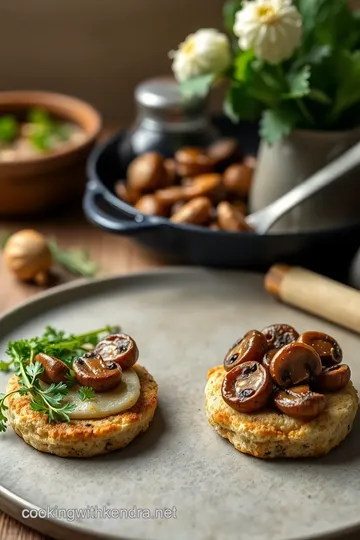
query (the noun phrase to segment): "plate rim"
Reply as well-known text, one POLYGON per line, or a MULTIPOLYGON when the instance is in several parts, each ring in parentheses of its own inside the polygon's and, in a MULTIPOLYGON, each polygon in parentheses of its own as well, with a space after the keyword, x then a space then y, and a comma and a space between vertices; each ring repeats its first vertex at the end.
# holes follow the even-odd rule
MULTIPOLYGON (((262 275, 264 273, 244 270, 232 270, 217 268, 208 268, 196 266, 191 267, 183 266, 164 266, 109 276, 94 278, 79 278, 36 294, 4 312, 0 316, 0 326, 4 320, 14 317, 26 307, 42 303, 48 298, 60 297, 69 290, 78 289, 82 290, 92 286, 97 286, 114 282, 121 282, 131 279, 143 279, 149 276, 156 277, 163 274, 175 276, 179 274, 199 275, 224 274, 239 274, 262 275)), ((45 518, 25 519, 20 512, 25 508, 40 510, 38 506, 18 495, 0 484, 0 510, 22 524, 32 529, 61 540, 69 538, 69 534, 74 533, 79 540, 103 540, 133 540, 135 539, 107 533, 97 533, 85 524, 77 523, 68 523, 60 520, 45 518)), ((352 534, 360 531, 360 519, 356 522, 345 527, 340 527, 328 532, 314 534, 298 537, 294 540, 340 540, 344 534, 352 534)))

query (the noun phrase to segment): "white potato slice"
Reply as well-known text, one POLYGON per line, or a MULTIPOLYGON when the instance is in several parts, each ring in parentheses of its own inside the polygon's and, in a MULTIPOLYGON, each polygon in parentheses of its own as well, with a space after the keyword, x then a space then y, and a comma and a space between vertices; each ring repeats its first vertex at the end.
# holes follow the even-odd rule
POLYGON ((140 395, 140 382, 137 374, 133 369, 129 369, 122 372, 122 379, 118 387, 113 390, 101 393, 96 393, 95 397, 86 401, 81 401, 77 393, 77 389, 71 389, 64 399, 64 402, 75 404, 77 408, 72 412, 68 414, 71 419, 79 419, 83 420, 87 419, 102 418, 117 414, 129 409, 136 403, 140 395))

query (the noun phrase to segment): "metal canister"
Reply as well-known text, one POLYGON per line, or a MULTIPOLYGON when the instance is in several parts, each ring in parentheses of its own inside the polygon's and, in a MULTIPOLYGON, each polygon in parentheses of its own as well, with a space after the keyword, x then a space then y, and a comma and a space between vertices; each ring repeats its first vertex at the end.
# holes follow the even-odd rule
POLYGON ((137 107, 137 117, 120 148, 122 158, 127 161, 137 155, 151 151, 157 151, 168 157, 173 155, 175 151, 181 147, 187 146, 206 147, 220 136, 212 124, 209 115, 206 98, 188 98, 182 94, 176 80, 170 77, 157 77, 143 82, 135 88, 135 100, 137 107))

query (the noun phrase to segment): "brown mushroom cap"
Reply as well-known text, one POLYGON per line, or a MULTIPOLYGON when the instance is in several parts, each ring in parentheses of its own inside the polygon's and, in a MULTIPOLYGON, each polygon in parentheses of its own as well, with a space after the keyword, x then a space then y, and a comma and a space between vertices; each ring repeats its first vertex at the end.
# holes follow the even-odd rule
POLYGON ((269 371, 270 367, 270 363, 273 357, 277 352, 277 349, 271 349, 265 353, 262 360, 262 365, 268 369, 269 371))
POLYGON ((138 348, 135 341, 127 334, 112 334, 107 337, 98 343, 94 350, 94 354, 101 355, 105 362, 115 362, 120 365, 123 370, 130 368, 137 362, 139 355, 138 348))
POLYGON ((34 281, 40 284, 46 284, 48 277, 48 273, 53 263, 53 258, 46 238, 43 234, 31 229, 24 229, 18 231, 10 236, 5 245, 3 253, 5 263, 9 270, 14 273, 17 278, 23 281, 34 281))
POLYGON ((285 324, 280 323, 278 324, 273 324, 263 329, 262 332, 265 336, 267 340, 268 344, 270 348, 278 349, 298 339, 299 334, 292 326, 285 324))
POLYGON ((132 205, 136 203, 140 196, 139 192, 130 189, 123 180, 118 180, 114 186, 114 190, 117 196, 122 200, 127 203, 132 205))
POLYGON ((220 186, 221 180, 221 175, 216 173, 209 173, 196 176, 188 185, 183 185, 184 195, 185 199, 192 199, 201 196, 210 195, 214 190, 220 186))
POLYGON ((212 158, 216 167, 229 165, 233 162, 242 158, 242 154, 239 141, 234 138, 221 138, 210 145, 208 148, 207 154, 212 158))
POLYGON ((163 158, 158 152, 148 152, 137 157, 131 162, 127 170, 127 180, 129 189, 139 192, 142 192, 152 190, 163 185, 163 177, 167 174, 163 165, 163 158))
POLYGON ((320 357, 323 365, 328 366, 335 365, 341 363, 343 356, 342 351, 337 341, 332 337, 325 333, 314 331, 310 331, 304 333, 299 336, 298 340, 300 343, 304 343, 314 348, 320 357))
POLYGON ((308 385, 302 385, 283 390, 279 390, 274 396, 274 404, 281 412, 289 416, 309 421, 321 414, 325 408, 326 402, 325 396, 311 391, 308 385))
POLYGON ((169 207, 177 202, 184 201, 185 199, 184 187, 175 185, 164 189, 160 189, 155 192, 155 195, 158 201, 165 206, 169 207))
POLYGON ((227 372, 243 362, 255 361, 261 363, 263 357, 267 350, 267 343, 265 338, 262 333, 256 330, 252 330, 248 332, 241 338, 230 348, 223 361, 224 368, 227 372))
POLYGON ((159 201, 155 195, 148 194, 141 196, 135 205, 135 208, 141 212, 146 214, 153 215, 165 216, 167 212, 165 206, 159 201))
POLYGON ((184 147, 175 152, 176 170, 178 175, 183 176, 193 176, 207 173, 212 171, 214 167, 214 162, 211 157, 209 157, 205 151, 201 149, 193 147, 184 147))
POLYGON ((220 225, 221 229, 229 231, 253 231, 252 227, 247 224, 245 217, 237 208, 227 201, 223 201, 218 204, 217 209, 217 213, 218 221, 220 225))
POLYGON ((43 353, 39 353, 35 356, 34 360, 41 363, 44 367, 44 371, 40 374, 39 378, 43 381, 49 383, 57 383, 66 381, 66 375, 69 374, 69 367, 63 362, 59 359, 53 356, 48 355, 43 353))
POLYGON ((176 180, 176 163, 174 159, 170 158, 166 159, 165 159, 163 164, 166 174, 164 177, 163 182, 163 186, 166 187, 170 186, 174 184, 176 180))
POLYGON ((257 362, 245 362, 235 367, 226 374, 222 386, 222 396, 224 400, 230 407, 239 412, 244 413, 251 413, 263 408, 266 404, 272 392, 272 383, 268 371, 262 365, 257 362))
POLYGON ((206 197, 197 197, 192 200, 182 205, 180 209, 170 218, 172 222, 177 223, 186 223, 202 225, 210 220, 211 216, 212 205, 210 200, 206 197))
MULTIPOLYGON (((244 200, 240 199, 233 199, 231 203, 233 207, 237 209, 239 213, 245 216, 247 212, 247 206, 244 200)), ((225 198, 224 196, 223 199, 225 198)))
POLYGON ((94 352, 84 354, 81 358, 74 359, 73 368, 76 378, 81 385, 91 387, 97 392, 102 392, 112 390, 121 382, 122 370, 119 364, 115 362, 105 362, 101 355, 94 352))
POLYGON ((351 371, 348 365, 344 364, 334 365, 323 369, 321 373, 314 381, 314 388, 320 392, 334 392, 338 391, 342 389, 347 385, 350 380, 351 376, 351 371))
POLYGON ((277 385, 283 388, 293 386, 308 380, 310 376, 312 377, 317 376, 321 373, 322 367, 320 357, 314 349, 308 345, 296 341, 286 345, 277 351, 271 360, 269 369, 271 377, 277 385))
POLYGON ((187 201, 182 200, 173 204, 170 209, 170 216, 174 215, 186 202, 187 201))
POLYGON ((245 165, 240 163, 236 163, 229 166, 225 171, 223 177, 223 184, 228 191, 235 194, 243 197, 247 197, 249 193, 252 181, 253 174, 253 170, 245 165))

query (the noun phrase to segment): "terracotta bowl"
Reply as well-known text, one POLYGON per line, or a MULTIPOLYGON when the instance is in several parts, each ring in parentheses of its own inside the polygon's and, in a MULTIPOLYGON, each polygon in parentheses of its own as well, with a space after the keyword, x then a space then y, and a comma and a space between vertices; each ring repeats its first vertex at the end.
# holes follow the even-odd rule
POLYGON ((82 142, 76 143, 65 149, 19 161, 9 162, 0 162, 0 216, 15 217, 43 214, 62 204, 77 198, 81 195, 85 185, 85 166, 87 158, 93 146, 101 128, 101 118, 98 112, 88 104, 78 99, 69 96, 53 93, 33 91, 13 91, 11 92, 0 92, 0 116, 4 114, 13 114, 21 116, 31 107, 40 107, 57 117, 79 125, 85 131, 86 137, 82 142))

